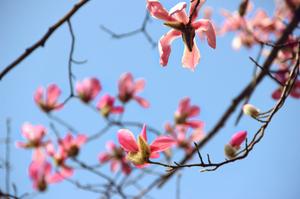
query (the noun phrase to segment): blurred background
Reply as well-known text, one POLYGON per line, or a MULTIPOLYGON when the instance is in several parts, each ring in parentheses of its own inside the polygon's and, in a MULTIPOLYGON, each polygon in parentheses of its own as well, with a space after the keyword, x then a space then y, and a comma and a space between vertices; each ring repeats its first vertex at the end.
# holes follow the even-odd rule
MULTIPOLYGON (((151 102, 150 109, 144 109, 132 102, 126 108, 123 120, 139 121, 163 130, 165 122, 173 120, 173 115, 178 105, 179 100, 186 96, 190 96, 192 103, 201 106, 200 119, 205 122, 205 132, 209 131, 219 119, 222 114, 230 104, 233 97, 237 95, 252 78, 253 63, 249 60, 249 56, 255 57, 259 48, 232 50, 231 43, 234 33, 217 38, 217 47, 214 51, 208 46, 206 41, 197 41, 202 57, 195 73, 181 67, 183 44, 180 39, 173 42, 171 55, 167 67, 163 68, 159 65, 159 54, 157 48, 152 46, 142 34, 118 40, 113 38, 101 29, 102 25, 117 33, 124 33, 140 27, 146 14, 145 1, 136 0, 126 1, 99 1, 93 0, 82 8, 71 20, 76 38, 74 58, 78 60, 87 60, 87 63, 80 65, 73 64, 73 72, 78 80, 92 76, 99 78, 103 87, 101 94, 108 93, 115 95, 117 91, 117 81, 122 73, 131 72, 136 78, 143 77, 146 81, 146 86, 142 96, 151 102)), ((254 198, 259 199, 269 198, 278 199, 284 198, 293 199, 299 198, 300 169, 300 139, 299 128, 296 124, 300 109, 298 100, 289 98, 284 107, 276 116, 267 130, 264 138, 246 159, 225 166, 214 172, 201 173, 198 168, 186 169, 182 170, 181 190, 181 198, 197 199, 201 198, 246 199, 254 198)), ((6 134, 6 119, 11 117, 11 181, 16 184, 19 193, 34 192, 27 170, 31 160, 31 150, 15 149, 15 141, 23 140, 20 129, 23 123, 42 124, 49 128, 49 118, 34 104, 33 95, 38 86, 55 82, 62 90, 61 102, 69 94, 68 73, 67 68, 71 39, 67 24, 65 24, 54 33, 43 48, 37 50, 7 75, 0 84, 0 134, 1 142, 0 151, 1 163, 4 159, 5 147, 3 141, 6 134)), ((77 1, 72 0, 0 0, 0 71, 43 35, 48 29, 53 24, 72 8, 77 1)), ((105 121, 97 114, 77 100, 71 100, 62 110, 54 113, 73 125, 82 132, 90 135, 104 127, 105 121)), ((223 149, 233 133, 246 129, 251 137, 259 127, 259 123, 248 117, 243 117, 238 126, 233 125, 239 112, 236 112, 217 136, 201 150, 203 154, 209 153, 213 161, 220 161, 224 159, 223 149)), ((46 193, 36 195, 36 197, 45 199, 52 198, 98 198, 98 195, 78 189, 66 181, 49 187, 46 193)), ((99 140, 91 143, 84 147, 79 158, 90 164, 98 164, 98 153, 105 150, 106 140, 116 140, 117 128, 113 128, 99 140)), ((250 102, 263 110, 269 110, 275 103, 270 94, 278 87, 271 79, 265 78, 264 82, 257 88, 250 102)), ((225 19, 220 15, 221 9, 236 10, 240 2, 236 0, 226 1, 208 0, 203 7, 210 6, 213 10, 213 19, 216 25, 221 25, 225 19)), ((154 198, 176 198, 176 178, 173 177, 162 189, 154 189, 149 194, 154 198)), ((147 26, 147 30, 155 42, 169 30, 159 20, 151 19, 147 26)), ((254 9, 261 7, 271 15, 276 7, 273 0, 254 0, 254 9)), ((98 182, 94 176, 78 171, 74 177, 82 182, 98 182)), ((2 167, 0 173, 0 188, 5 189, 5 173, 2 167)), ((161 0, 162 4, 168 9, 178 2, 161 0)), ((142 184, 147 186, 154 178, 143 178, 142 184)), ((68 130, 57 124, 60 133, 65 134, 68 130)), ((174 160, 180 160, 183 154, 177 152, 174 160)), ((106 165, 104 171, 114 177, 106 165)), ((49 137, 55 138, 53 132, 49 129, 49 137)), ((132 132, 139 133, 140 129, 131 128, 132 132)), ((156 171, 164 172, 164 168, 158 167, 156 171)), ((130 193, 139 193, 134 188, 130 193)), ((154 138, 150 134, 150 140, 154 138)))

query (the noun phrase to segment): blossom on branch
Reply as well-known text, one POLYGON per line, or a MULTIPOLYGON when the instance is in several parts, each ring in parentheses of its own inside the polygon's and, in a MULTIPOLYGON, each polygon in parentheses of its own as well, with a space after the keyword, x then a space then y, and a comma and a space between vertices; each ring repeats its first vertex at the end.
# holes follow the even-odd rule
POLYGON ((97 105, 97 109, 100 110, 102 115, 107 118, 111 113, 114 114, 120 114, 124 112, 124 108, 121 106, 116 106, 114 105, 115 101, 115 98, 109 95, 110 94, 105 94, 100 100, 97 105))
POLYGON ((158 137, 149 145, 147 141, 146 125, 144 125, 140 134, 137 141, 136 141, 132 132, 127 129, 120 129, 118 132, 118 140, 122 148, 127 152, 127 157, 126 155, 127 160, 131 161, 134 165, 140 168, 147 166, 148 162, 150 158, 158 158, 159 156, 159 152, 165 151, 166 150, 176 143, 174 139, 175 138, 173 138, 169 136, 160 136, 158 137))
POLYGON ((131 73, 125 73, 123 74, 122 74, 119 80, 118 85, 119 92, 118 97, 121 102, 126 103, 133 99, 134 100, 138 102, 142 107, 147 108, 150 106, 149 102, 143 98, 139 96, 136 95, 143 90, 145 86, 145 80, 143 79, 139 79, 135 81, 134 81, 133 77, 131 73))
POLYGON ((77 82, 76 86, 76 90, 79 96, 79 97, 83 102, 88 103, 96 97, 101 90, 102 88, 101 84, 99 80, 95 78, 87 78, 81 81, 77 82))
POLYGON ((178 108, 175 113, 174 116, 175 124, 179 125, 183 125, 188 126, 192 128, 200 128, 204 125, 202 121, 196 120, 189 120, 189 119, 198 115, 199 115, 200 111, 200 109, 198 106, 190 104, 190 98, 186 97, 180 101, 178 108))
POLYGON ((86 143, 87 137, 86 135, 82 134, 77 135, 77 136, 75 139, 71 133, 68 133, 65 137, 64 139, 60 140, 60 144, 69 157, 75 157, 79 154, 80 148, 82 145, 86 143))
POLYGON ((46 161, 34 161, 30 164, 28 172, 30 177, 33 182, 33 188, 39 191, 45 191, 47 188, 48 184, 55 183, 59 182, 63 180, 63 177, 61 176, 57 173, 52 173, 52 168, 50 163, 46 161))
POLYGON ((59 104, 57 101, 61 93, 61 91, 57 85, 56 84, 52 84, 48 86, 46 92, 45 89, 43 87, 39 87, 36 91, 34 95, 34 99, 36 103, 41 109, 42 110, 47 113, 53 110, 57 110, 63 107, 63 104, 59 104))
POLYGON ((211 48, 216 48, 216 36, 215 29, 213 25, 209 19, 204 19, 196 20, 199 10, 205 2, 205 0, 198 1, 198 0, 191 1, 191 4, 188 18, 187 14, 185 10, 187 6, 185 2, 181 2, 176 5, 168 12, 161 4, 158 0, 147 0, 147 8, 151 15, 155 18, 165 21, 165 25, 172 28, 170 31, 161 37, 159 42, 160 64, 165 67, 168 63, 168 62, 171 51, 171 43, 177 38, 182 37, 185 46, 183 55, 182 59, 182 63, 183 67, 187 68, 193 71, 196 67, 199 62, 200 58, 200 53, 195 41, 195 34, 197 33, 201 38, 204 32, 206 34, 208 43, 211 48))
POLYGON ((106 163, 110 161, 111 162, 110 167, 111 171, 114 172, 118 171, 118 170, 121 166, 122 171, 125 175, 129 175, 131 172, 131 168, 129 164, 126 159, 125 155, 125 151, 121 147, 117 147, 112 141, 108 141, 107 143, 106 141, 106 146, 107 152, 103 152, 99 154, 99 161, 101 164, 106 163))

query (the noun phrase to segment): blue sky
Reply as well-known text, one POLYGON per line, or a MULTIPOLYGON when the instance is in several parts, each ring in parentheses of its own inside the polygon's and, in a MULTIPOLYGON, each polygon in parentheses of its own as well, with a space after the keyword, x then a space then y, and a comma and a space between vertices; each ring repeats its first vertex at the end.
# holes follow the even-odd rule
MULTIPOLYGON (((116 32, 125 32, 139 27, 145 15, 145 1, 136 0, 128 1, 90 1, 71 19, 76 37, 75 59, 89 61, 83 65, 74 65, 73 70, 78 79, 94 75, 99 78, 103 86, 102 94, 107 93, 115 94, 117 90, 117 80, 122 73, 129 71, 136 77, 144 77, 147 81, 145 90, 141 95, 151 102, 151 108, 146 110, 133 103, 129 105, 124 116, 126 120, 141 121, 161 129, 166 121, 171 121, 180 99, 189 95, 193 102, 201 107, 200 119, 206 122, 205 130, 209 131, 230 103, 233 97, 250 81, 253 67, 248 57, 256 55, 257 49, 233 51, 231 47, 232 34, 217 38, 217 50, 210 49, 206 42, 197 41, 202 57, 196 71, 192 72, 181 67, 181 58, 183 51, 183 46, 180 40, 174 42, 168 66, 164 68, 159 66, 159 57, 157 49, 151 47, 142 34, 121 40, 113 39, 99 28, 101 24, 116 32)), ((221 168, 216 172, 200 173, 198 168, 182 170, 181 192, 182 198, 213 198, 236 199, 242 197, 246 199, 255 198, 259 199, 268 198, 279 199, 283 198, 294 199, 299 198, 300 192, 298 185, 300 181, 299 174, 300 163, 299 146, 300 135, 296 116, 300 110, 298 100, 288 99, 286 105, 276 116, 268 129, 264 138, 247 159, 221 168)), ((53 34, 44 47, 36 51, 1 81, 0 86, 0 138, 5 136, 5 121, 8 116, 12 119, 12 140, 21 140, 20 128, 24 121, 49 126, 49 120, 36 106, 33 101, 33 93, 39 85, 46 85, 53 82, 57 83, 63 90, 62 100, 68 95, 67 64, 71 39, 66 24, 53 34)), ((0 0, 0 66, 1 70, 29 46, 43 35, 47 29, 70 9, 76 1, 41 0, 0 0)), ((74 99, 56 115, 75 125, 80 131, 91 134, 102 128, 105 124, 99 116, 74 99)), ((237 127, 233 125, 237 112, 216 137, 202 150, 203 154, 209 153, 214 161, 223 160, 223 147, 233 133, 239 130, 247 130, 252 136, 260 125, 245 116, 237 127)), ((28 151, 15 149, 12 142, 12 181, 16 183, 20 193, 33 191, 27 174, 27 170, 32 154, 28 151)), ((97 195, 78 190, 68 183, 64 182, 50 187, 46 194, 40 194, 36 198, 96 198, 97 195)), ((269 97, 277 85, 269 79, 265 79, 253 96, 251 102, 266 111, 276 103, 269 97)), ((105 135, 102 139, 87 146, 82 152, 80 158, 92 164, 97 163, 97 154, 104 149, 104 142, 109 139, 116 140, 116 128, 105 135)), ((214 19, 218 25, 222 22, 219 12, 221 8, 234 10, 240 1, 227 1, 207 0, 206 6, 214 8, 214 19)), ((150 195, 156 198, 175 198, 175 177, 162 189, 154 189, 150 195)), ((156 42, 168 29, 159 20, 151 20, 147 29, 156 42)), ((274 8, 273 0, 260 1, 254 1, 255 7, 262 7, 271 13, 274 8)), ((78 172, 74 178, 93 181, 97 179, 78 172)), ((178 1, 160 1, 169 9, 178 1)), ((0 187, 4 188, 4 171, 0 170, 0 187)), ((181 160, 180 152, 173 160, 181 160)), ((148 184, 152 179, 146 179, 142 184, 148 184)), ((1 144, 0 151, 4 155, 4 148, 1 144)), ((67 130, 58 126, 63 134, 67 130)), ((155 170, 163 172, 164 168, 158 168, 155 170)), ((138 134, 139 129, 131 129, 138 134)))

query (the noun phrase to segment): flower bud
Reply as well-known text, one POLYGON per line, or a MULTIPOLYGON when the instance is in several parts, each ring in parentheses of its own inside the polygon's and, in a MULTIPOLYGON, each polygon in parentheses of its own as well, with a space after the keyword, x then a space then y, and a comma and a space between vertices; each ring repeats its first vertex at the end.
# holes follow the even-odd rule
POLYGON ((234 158, 236 156, 236 152, 237 150, 229 144, 226 144, 224 148, 224 152, 226 156, 230 159, 234 158))
POLYGON ((259 113, 260 115, 260 110, 258 109, 254 106, 250 104, 245 104, 243 107, 243 111, 245 115, 248 115, 255 118, 258 117, 259 113))

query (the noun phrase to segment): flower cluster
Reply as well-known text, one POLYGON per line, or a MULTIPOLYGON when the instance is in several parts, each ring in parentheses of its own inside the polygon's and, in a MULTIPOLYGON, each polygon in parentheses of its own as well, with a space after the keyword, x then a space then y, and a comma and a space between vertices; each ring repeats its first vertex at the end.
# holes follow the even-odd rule
POLYGON ((59 150, 55 151, 53 141, 50 140, 46 141, 43 140, 47 132, 45 127, 41 125, 32 125, 28 123, 24 123, 21 129, 22 133, 27 142, 17 142, 16 145, 21 148, 28 149, 33 149, 32 161, 29 167, 29 175, 33 182, 33 187, 40 191, 45 191, 48 185, 48 184, 55 183, 59 182, 66 178, 69 178, 73 173, 73 169, 66 163, 69 158, 74 158, 79 154, 80 148, 86 141, 87 137, 81 133, 75 137, 69 132, 63 139, 58 138, 58 149, 59 150), (52 169, 52 165, 48 161, 49 158, 53 160, 56 168, 54 172, 52 169))

